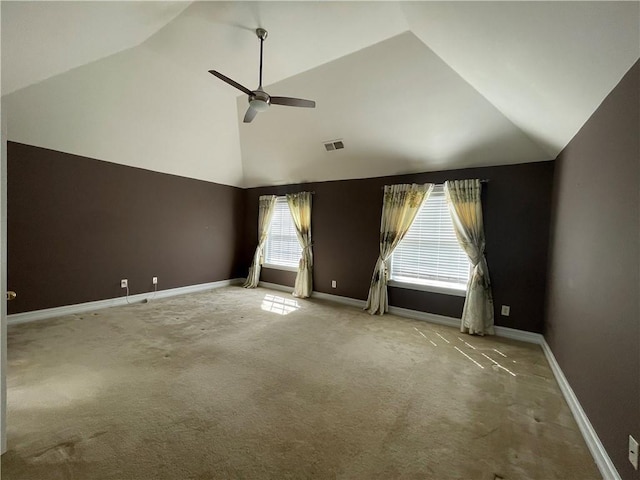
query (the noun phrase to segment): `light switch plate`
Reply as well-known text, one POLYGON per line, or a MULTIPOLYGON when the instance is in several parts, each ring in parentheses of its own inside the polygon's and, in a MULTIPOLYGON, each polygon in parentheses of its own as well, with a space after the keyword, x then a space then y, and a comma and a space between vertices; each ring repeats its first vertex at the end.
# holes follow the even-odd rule
POLYGON ((629 436, 629 460, 637 471, 638 469, 638 450, 639 446, 638 441, 634 439, 630 434, 629 436))

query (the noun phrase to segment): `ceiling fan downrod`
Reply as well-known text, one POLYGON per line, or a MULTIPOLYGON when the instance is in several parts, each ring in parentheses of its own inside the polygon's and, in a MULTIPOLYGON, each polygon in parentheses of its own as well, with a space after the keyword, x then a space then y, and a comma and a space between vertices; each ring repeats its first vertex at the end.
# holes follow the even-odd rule
POLYGON ((263 58, 263 44, 268 35, 268 33, 265 29, 261 28, 256 28, 256 34, 260 40, 260 55, 259 78, 259 84, 258 89, 262 91, 262 80, 263 58))

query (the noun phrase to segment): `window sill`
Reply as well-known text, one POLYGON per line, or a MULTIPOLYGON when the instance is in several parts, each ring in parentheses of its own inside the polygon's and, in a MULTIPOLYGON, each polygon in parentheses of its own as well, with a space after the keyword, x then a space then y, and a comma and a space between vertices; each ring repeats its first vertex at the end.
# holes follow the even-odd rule
POLYGON ((456 296, 466 297, 466 289, 461 289, 453 288, 431 285, 414 283, 402 282, 394 280, 390 280, 388 283, 388 286, 398 288, 400 288, 437 293, 449 295, 456 296))
POLYGON ((265 263, 261 266, 264 268, 268 268, 271 269, 288 271, 297 272, 299 267, 295 267, 283 265, 265 263))

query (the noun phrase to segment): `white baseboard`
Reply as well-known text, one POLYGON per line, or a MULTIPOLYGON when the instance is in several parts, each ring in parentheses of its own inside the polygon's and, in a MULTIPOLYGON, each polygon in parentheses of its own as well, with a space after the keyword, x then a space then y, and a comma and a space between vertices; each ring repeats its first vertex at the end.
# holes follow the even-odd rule
MULTIPOLYGON (((461 320, 457 318, 445 316, 393 306, 390 306, 388 313, 403 317, 452 327, 459 328, 461 320)), ((504 327, 496 326, 495 331, 496 336, 542 345, 543 337, 541 334, 504 327)), ((323 299, 358 308, 364 309, 367 301, 341 296, 314 291, 313 290, 311 298, 316 298, 323 299)), ((260 281, 258 286, 266 288, 291 293, 294 287, 285 286, 273 283, 260 281)))
POLYGON ((604 480, 621 480, 620 476, 583 409, 558 363, 550 347, 543 337, 541 345, 542 349, 566 401, 576 421, 585 441, 604 480))
MULTIPOLYGON (((412 310, 399 307, 389 306, 389 313, 404 317, 452 327, 460 329, 461 319, 452 317, 444 316, 426 312, 412 310)), ((541 345, 543 340, 542 334, 499 326, 494 326, 495 336, 541 345)))
POLYGON ((544 340, 544 338, 542 334, 500 326, 494 326, 495 334, 497 336, 525 342, 530 343, 541 345, 544 340))
POLYGON ((293 293, 293 287, 267 282, 260 281, 258 285, 258 287, 268 288, 269 289, 281 291, 289 293, 293 293))
POLYGON ((347 297, 330 294, 314 291, 312 294, 312 298, 315 298, 332 301, 338 303, 350 306, 361 309, 364 309, 366 305, 366 301, 347 297))
MULTIPOLYGON (((407 318, 458 328, 459 328, 461 319, 398 307, 390 306, 388 313, 407 318)), ((503 327, 497 326, 495 328, 496 336, 542 345, 543 337, 541 334, 503 327)), ((319 298, 354 307, 364 309, 367 301, 341 296, 314 291, 312 291, 312 298, 319 298)), ((260 281, 258 286, 289 293, 293 292, 293 287, 267 282, 260 281)))
POLYGON ((459 328, 461 319, 431 313, 413 310, 394 306, 389 306, 389 310, 388 313, 407 318, 424 321, 441 325, 459 328))
POLYGON ((105 308, 130 304, 140 303, 148 299, 159 299, 179 295, 204 291, 240 283, 244 279, 232 279, 226 280, 157 291, 142 294, 130 295, 127 300, 125 296, 102 300, 58 307, 8 315, 7 320, 7 325, 13 325, 67 315, 80 313, 97 310, 105 308))
MULTIPOLYGON (((542 334, 514 329, 500 326, 494 326, 496 336, 512 339, 534 344, 540 345, 564 397, 577 423, 585 441, 604 480, 622 480, 606 451, 557 362, 550 348, 542 334)), ((398 307, 390 306, 389 313, 403 317, 458 328, 460 327, 460 319, 398 307)), ((312 298, 324 299, 359 308, 365 308, 366 301, 313 291, 312 298)), ((291 293, 293 288, 260 281, 260 286, 291 293)))
MULTIPOLYGON (((323 299, 346 305, 358 308, 364 308, 367 302, 349 297, 340 296, 313 291, 311 297, 314 298, 323 299)), ((291 293, 293 292, 293 287, 285 286, 268 282, 264 282, 260 281, 258 285, 260 287, 291 293)))

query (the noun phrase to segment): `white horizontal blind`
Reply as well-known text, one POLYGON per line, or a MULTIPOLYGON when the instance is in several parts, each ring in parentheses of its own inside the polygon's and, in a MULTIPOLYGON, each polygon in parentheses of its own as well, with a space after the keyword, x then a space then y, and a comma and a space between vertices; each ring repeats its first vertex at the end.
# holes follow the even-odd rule
POLYGON ((393 252, 391 262, 391 279, 395 281, 464 289, 469 279, 470 269, 470 264, 466 254, 459 245, 454 231, 444 192, 443 186, 439 185, 434 187, 427 201, 423 203, 412 225, 404 238, 393 252))
POLYGON ((266 244, 265 259, 265 263, 270 264, 297 268, 301 255, 302 249, 300 246, 293 221, 286 198, 282 196, 277 198, 266 244))

